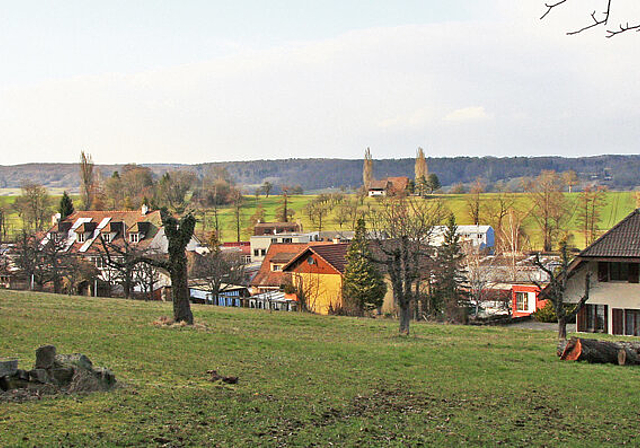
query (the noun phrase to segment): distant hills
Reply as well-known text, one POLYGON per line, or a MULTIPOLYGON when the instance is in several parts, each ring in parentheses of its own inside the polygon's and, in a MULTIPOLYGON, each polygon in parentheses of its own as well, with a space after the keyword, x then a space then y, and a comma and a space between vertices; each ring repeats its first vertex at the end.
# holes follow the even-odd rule
MULTIPOLYGON (((632 189, 640 184, 640 155, 604 155, 600 156, 572 158, 554 157, 510 157, 506 158, 484 157, 427 158, 429 171, 437 174, 443 186, 449 186, 458 183, 469 183, 480 177, 490 184, 502 181, 516 187, 523 176, 537 176, 541 170, 554 170, 561 172, 572 169, 576 171, 581 181, 604 184, 618 190, 632 189)), ((299 185, 306 191, 314 191, 332 188, 358 188, 362 182, 362 160, 332 159, 283 159, 279 160, 255 160, 251 161, 207 163, 194 165, 172 164, 141 164, 148 167, 158 176, 167 171, 176 169, 191 170, 201 175, 213 166, 224 166, 236 182, 250 189, 267 181, 275 185, 299 185)), ((51 189, 66 189, 72 192, 77 191, 79 180, 77 164, 47 164, 33 163, 13 166, 0 166, 0 188, 18 188, 25 181, 40 183, 51 189)), ((414 176, 414 158, 374 160, 374 176, 379 179, 388 176, 414 176)), ((114 171, 122 169, 123 165, 97 165, 104 178, 110 176, 114 171)))

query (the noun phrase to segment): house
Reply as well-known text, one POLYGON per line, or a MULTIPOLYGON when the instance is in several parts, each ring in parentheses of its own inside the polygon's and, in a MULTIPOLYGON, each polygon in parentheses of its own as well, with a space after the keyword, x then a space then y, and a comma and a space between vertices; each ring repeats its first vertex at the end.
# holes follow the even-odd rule
POLYGON ((276 235, 282 233, 303 233, 303 226, 299 220, 295 222, 258 222, 254 227, 254 235, 258 236, 265 235, 276 235))
POLYGON ((213 305, 231 307, 239 307, 243 306, 243 299, 248 298, 250 294, 247 286, 238 285, 222 284, 216 300, 209 286, 208 282, 196 279, 189 281, 189 290, 191 301, 195 303, 209 304, 213 305))
POLYGON ((410 179, 404 175, 399 177, 388 177, 377 181, 375 180, 370 183, 368 189, 368 196, 370 197, 391 196, 405 193, 410 183, 410 179))
POLYGON ((290 281, 300 296, 298 300, 304 300, 308 310, 320 314, 330 314, 343 308, 344 304, 342 295, 343 277, 345 270, 346 262, 345 258, 349 244, 340 243, 336 244, 314 245, 308 247, 290 260, 282 269, 284 273, 291 275, 290 281))
POLYGON ((252 289, 252 293, 256 294, 268 291, 280 290, 286 282, 285 276, 282 269, 288 262, 305 249, 310 244, 306 242, 304 243, 276 243, 272 244, 266 249, 264 257, 257 274, 251 281, 250 285, 252 289))
POLYGON ((267 291, 250 297, 244 300, 245 306, 249 308, 261 309, 279 311, 296 311, 298 308, 298 303, 296 297, 281 291, 267 291))
POLYGON ((250 237, 251 262, 262 262, 264 259, 269 248, 273 244, 306 244, 319 241, 319 232, 299 233, 286 232, 270 235, 255 235, 250 237))
POLYGON ((639 281, 640 261, 640 209, 636 209, 579 254, 570 265, 567 283, 567 301, 575 303, 584 295, 585 275, 590 274, 590 294, 585 306, 577 315, 577 331, 584 332, 640 336, 640 285, 639 281))
MULTIPOLYGON (((86 285, 87 292, 97 296, 101 286, 107 286, 107 292, 102 291, 103 295, 109 293, 116 274, 105 262, 105 246, 112 248, 114 258, 121 257, 117 251, 134 250, 139 254, 152 255, 166 255, 168 251, 168 240, 164 232, 160 211, 150 211, 144 205, 141 210, 127 211, 77 211, 60 221, 58 214, 55 218, 55 223, 42 239, 41 244, 46 244, 52 240, 59 244, 61 253, 75 255, 95 265, 99 271, 99 278, 94 285, 86 285)), ((154 269, 151 275, 156 278, 153 283, 155 297, 160 297, 160 289, 170 286, 170 277, 165 271, 154 269)), ((187 251, 200 252, 205 249, 194 235, 187 246, 187 251)), ((133 289, 140 292, 143 288, 142 282, 137 282, 133 289)))
MULTIPOLYGON (((491 226, 485 225, 461 225, 457 227, 457 233, 460 237, 461 242, 465 242, 469 243, 473 246, 482 249, 487 249, 491 250, 495 245, 495 231, 491 226)), ((444 238, 447 227, 445 226, 436 226, 433 231, 431 241, 434 246, 441 246, 444 242, 444 238)))

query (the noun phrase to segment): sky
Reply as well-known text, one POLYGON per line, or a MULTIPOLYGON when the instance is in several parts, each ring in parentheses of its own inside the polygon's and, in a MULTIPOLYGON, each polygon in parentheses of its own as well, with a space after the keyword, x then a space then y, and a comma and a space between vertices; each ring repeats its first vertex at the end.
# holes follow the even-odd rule
MULTIPOLYGON (((360 158, 369 146, 375 159, 413 157, 420 146, 428 157, 561 155, 572 157, 614 153, 640 153, 640 82, 640 34, 633 32, 607 39, 603 27, 568 37, 565 32, 589 24, 591 11, 601 11, 607 0, 575 0, 557 8, 543 20, 544 1, 480 0, 321 1, 291 0, 182 1, 0 0, 0 165, 40 162, 77 162, 81 150, 89 152, 96 163, 199 163, 236 160, 299 158, 360 158)), ((635 0, 613 0, 611 24, 640 21, 640 7, 635 0)))

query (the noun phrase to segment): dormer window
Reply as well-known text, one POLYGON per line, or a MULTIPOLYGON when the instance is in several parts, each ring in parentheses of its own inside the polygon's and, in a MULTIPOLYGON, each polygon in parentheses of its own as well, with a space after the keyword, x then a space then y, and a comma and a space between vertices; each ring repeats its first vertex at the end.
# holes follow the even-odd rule
POLYGON ((107 234, 103 234, 102 237, 105 243, 110 243, 112 239, 112 235, 109 233, 105 233, 107 234))
POLYGON ((78 233, 77 236, 78 242, 83 243, 85 242, 85 233, 78 233))
POLYGON ((139 234, 137 233, 133 233, 129 234, 129 242, 134 243, 138 243, 139 241, 139 234))

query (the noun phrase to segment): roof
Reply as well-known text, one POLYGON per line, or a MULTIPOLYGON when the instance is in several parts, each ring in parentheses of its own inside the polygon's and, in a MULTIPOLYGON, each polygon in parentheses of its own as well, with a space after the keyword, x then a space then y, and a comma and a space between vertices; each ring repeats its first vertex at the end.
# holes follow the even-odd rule
POLYGON ((374 180, 370 182, 369 189, 372 190, 384 190, 387 188, 388 182, 385 178, 384 180, 374 180))
POLYGON ((328 244, 316 246, 310 246, 290 260, 287 265, 283 269, 285 271, 298 260, 305 257, 307 253, 314 253, 325 261, 339 273, 344 275, 346 263, 346 255, 349 245, 348 243, 339 243, 337 244, 328 244))
POLYGON ((295 222, 261 222, 256 224, 254 227, 257 228, 280 228, 299 227, 299 224, 295 222))
POLYGON ((640 258, 640 209, 636 209, 580 253, 578 257, 605 257, 640 258))
POLYGON ((251 282, 251 286, 256 287, 278 287, 284 283, 285 277, 285 273, 281 271, 271 271, 271 264, 274 258, 277 260, 276 263, 289 263, 294 257, 302 252, 311 245, 316 246, 331 244, 332 243, 315 242, 311 243, 272 243, 269 247, 258 272, 251 282))
POLYGON ((99 237, 101 233, 116 233, 115 237, 110 244, 123 244, 123 225, 128 229, 134 229, 133 232, 141 231, 145 233, 145 237, 135 246, 140 249, 146 249, 151 243, 162 227, 162 222, 160 211, 152 211, 144 214, 139 210, 131 211, 77 211, 72 214, 51 228, 48 232, 58 232, 65 243, 65 250, 71 253, 96 254, 103 248, 99 237), (75 233, 91 233, 82 243, 76 238, 75 233))
POLYGON ((388 177, 387 180, 390 185, 389 189, 395 193, 399 193, 404 192, 407 188, 409 184, 409 178, 405 176, 400 177, 388 177))

